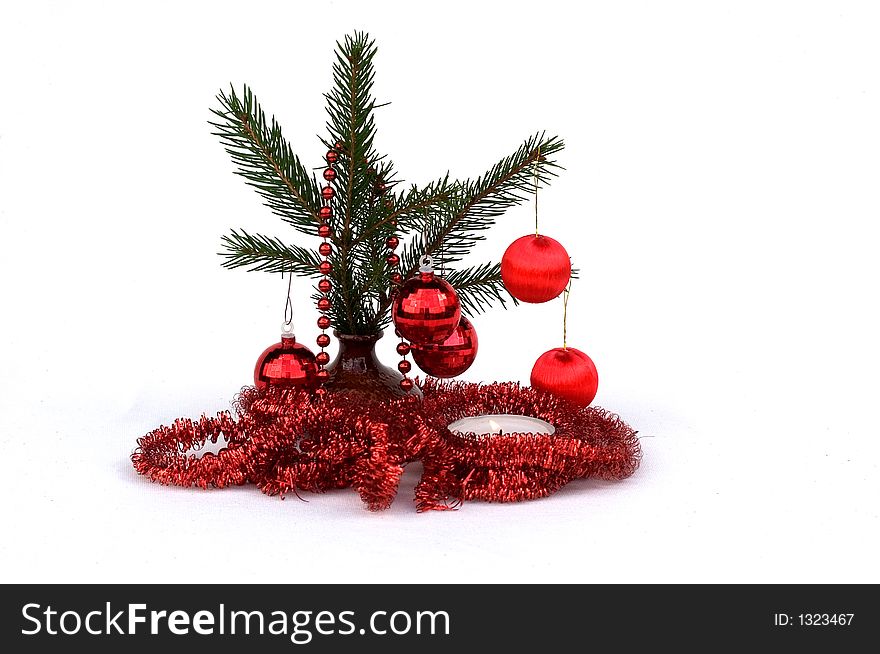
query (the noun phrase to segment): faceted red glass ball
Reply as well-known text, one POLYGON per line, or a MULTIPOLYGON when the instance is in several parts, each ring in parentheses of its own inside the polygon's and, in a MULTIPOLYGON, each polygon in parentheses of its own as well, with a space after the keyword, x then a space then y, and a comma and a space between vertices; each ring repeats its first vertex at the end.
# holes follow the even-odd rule
POLYGON ((318 235, 323 238, 327 238, 331 236, 332 231, 329 225, 320 225, 318 231, 318 235))
POLYGON ((391 254, 386 258, 386 262, 387 262, 389 266, 396 267, 400 262, 400 257, 396 254, 391 254))
POLYGON ((328 329, 331 325, 331 321, 329 317, 323 315, 318 318, 317 322, 317 326, 321 329, 328 329))
POLYGON ((325 297, 323 297, 318 300, 317 305, 318 310, 323 311, 328 311, 331 307, 331 303, 329 299, 325 297))
POLYGON ((406 374, 411 370, 412 366, 410 362, 406 360, 403 360, 398 363, 398 369, 401 373, 406 374))
POLYGON ((300 387, 311 389, 317 387, 318 383, 317 374, 318 369, 315 356, 307 347, 296 342, 294 338, 283 337, 280 343, 272 345, 263 352, 257 361, 254 372, 254 382, 256 387, 261 390, 270 386, 281 387, 285 386, 300 387))
POLYGON ((461 316, 461 307, 459 299, 455 291, 449 283, 431 273, 422 273, 404 282, 392 304, 392 316, 395 326, 402 337, 414 344, 439 343, 445 340, 456 328, 461 316))
POLYGON ((328 243, 324 242, 319 245, 319 253, 323 256, 327 256, 331 254, 332 250, 332 246, 328 243))
POLYGON ((541 235, 527 235, 516 240, 507 249, 502 257, 501 272, 503 283, 512 296, 521 301, 529 303, 540 303, 549 301, 560 295, 567 285, 571 275, 571 266, 570 257, 562 245, 552 238, 541 235))
POLYGON ((319 211, 319 217, 324 220, 330 219, 332 216, 332 208, 328 206, 322 206, 319 211))
POLYGON ((451 335, 439 344, 429 344, 416 346, 412 348, 413 359, 420 369, 432 376, 440 378, 449 378, 458 376, 467 370, 475 360, 478 349, 478 339, 477 334, 472 324, 467 317, 462 316, 458 325, 451 335))
POLYGON ((324 261, 319 264, 319 272, 324 275, 328 275, 331 271, 332 267, 330 263, 326 261, 324 261))
POLYGON ((409 392, 414 386, 414 382, 408 378, 403 378, 399 383, 399 385, 404 391, 409 392))
POLYGON ((401 356, 406 356, 411 350, 410 345, 404 342, 400 342, 396 347, 397 353, 401 356))
POLYGON ((532 387, 547 391, 581 406, 588 406, 595 397, 598 387, 598 375, 595 365, 589 356, 579 350, 570 348, 556 348, 541 355, 534 365, 530 379, 532 387))
POLYGON ((330 357, 328 353, 321 351, 316 356, 316 361, 318 365, 325 366, 330 361, 330 357))
POLYGON ((386 245, 389 249, 394 250, 398 247, 399 243, 399 238, 395 236, 390 236, 386 241, 386 245))
POLYGON ((338 153, 334 150, 329 150, 326 155, 326 159, 328 163, 332 164, 338 162, 338 153))
POLYGON ((321 334, 316 338, 316 342, 318 346, 323 348, 329 346, 331 341, 330 337, 326 334, 321 334))
POLYGON ((323 175, 324 179, 328 181, 332 181, 336 179, 337 175, 336 171, 332 168, 328 168, 324 170, 323 175))
POLYGON ((321 292, 326 293, 330 291, 332 287, 331 282, 326 279, 321 279, 318 284, 318 290, 321 292))
POLYGON ((321 192, 323 199, 330 201, 335 195, 335 191, 332 187, 328 185, 323 188, 321 192))

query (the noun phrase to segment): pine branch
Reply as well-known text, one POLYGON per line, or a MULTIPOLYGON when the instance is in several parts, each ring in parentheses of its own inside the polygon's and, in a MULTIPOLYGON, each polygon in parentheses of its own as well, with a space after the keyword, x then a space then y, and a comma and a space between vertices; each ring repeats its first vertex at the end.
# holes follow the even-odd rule
POLYGON ((496 303, 500 303, 502 307, 506 309, 506 302, 512 300, 515 305, 519 303, 510 296, 503 284, 500 271, 500 264, 487 263, 450 272, 444 277, 456 290, 466 314, 471 315, 482 313, 496 303))
POLYGON ((428 214, 416 228, 420 233, 403 250, 401 267, 410 275, 417 269, 419 258, 425 253, 430 254, 446 265, 452 265, 467 255, 475 244, 485 238, 482 233, 493 226, 496 218, 513 206, 519 205, 535 192, 536 177, 539 186, 549 183, 560 167, 551 156, 564 149, 564 142, 557 137, 545 138, 544 134, 536 134, 525 141, 514 153, 503 159, 474 181, 468 180, 457 184, 452 192, 449 210, 444 214, 428 214))
POLYGON ((289 272, 302 276, 317 277, 320 260, 315 252, 295 245, 288 245, 275 238, 233 230, 230 235, 222 237, 224 251, 218 253, 225 258, 222 265, 227 268, 247 267, 250 271, 279 272, 289 272))
POLYGON ((212 109, 212 113, 219 118, 219 122, 209 122, 237 167, 236 172, 264 198, 264 202, 275 214, 304 233, 313 234, 315 226, 319 221, 317 213, 320 206, 319 189, 311 174, 303 165, 281 133, 281 127, 273 117, 267 121, 265 113, 249 88, 245 86, 240 98, 232 88, 228 93, 221 91, 217 97, 222 109, 212 109))

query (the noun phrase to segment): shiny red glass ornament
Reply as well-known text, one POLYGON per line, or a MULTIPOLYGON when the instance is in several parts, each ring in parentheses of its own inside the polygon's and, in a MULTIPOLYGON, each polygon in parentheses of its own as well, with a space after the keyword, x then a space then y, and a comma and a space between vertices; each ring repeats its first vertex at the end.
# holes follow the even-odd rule
POLYGON ((323 348, 329 346, 331 340, 328 334, 321 334, 316 338, 316 342, 318 346, 323 348))
POLYGON ((330 201, 335 195, 335 191, 332 187, 328 185, 323 188, 321 192, 323 199, 330 201))
POLYGON ((332 251, 332 247, 329 243, 325 242, 320 244, 318 249, 320 254, 323 256, 329 256, 332 251))
POLYGON ((567 348, 556 348, 541 355, 534 365, 530 380, 533 387, 549 392, 584 407, 590 404, 595 397, 598 387, 598 375, 595 365, 588 355, 577 349, 569 347, 567 348))
POLYGON ((411 370, 412 366, 410 362, 406 360, 403 360, 398 363, 398 369, 401 373, 406 374, 411 370))
POLYGON ((317 308, 321 311, 327 312, 331 307, 331 303, 329 298, 323 297, 318 300, 317 304, 317 308))
POLYGON ((402 282, 402 276, 400 273, 396 272, 390 275, 390 281, 394 284, 401 284, 402 282))
POLYGON ((476 331, 468 318, 462 315, 458 325, 451 335, 445 339, 442 343, 436 344, 417 345, 412 348, 413 359, 420 369, 429 375, 440 378, 449 378, 458 376, 467 370, 475 360, 478 349, 478 339, 476 331))
POLYGON ((414 382, 408 378, 403 378, 399 383, 400 388, 407 392, 409 392, 414 386, 414 382))
POLYGON ((455 329, 461 317, 461 307, 459 299, 454 289, 449 283, 430 272, 420 272, 418 275, 406 281, 401 287, 392 305, 392 319, 401 336, 412 343, 439 343, 445 340, 455 329))
POLYGON ((338 153, 334 150, 329 150, 326 155, 326 159, 328 163, 332 164, 338 162, 338 153))
POLYGON ((332 208, 328 206, 320 207, 319 213, 319 217, 323 220, 329 220, 332 216, 332 208))
POLYGON ((541 235, 527 235, 516 240, 507 249, 502 257, 501 272, 503 283, 512 296, 521 301, 529 303, 542 303, 553 299, 560 295, 568 284, 571 274, 571 263, 570 258, 564 247, 554 239, 541 235))
POLYGON ((329 317, 323 315, 318 318, 317 322, 317 326, 321 329, 328 329, 331 325, 331 321, 329 317))
POLYGON ((397 353, 401 356, 405 356, 410 353, 411 349, 410 345, 404 342, 402 342, 397 344, 396 349, 397 353))
POLYGON ((296 386, 310 389, 317 387, 318 381, 316 375, 318 370, 315 355, 305 346, 296 342, 293 336, 283 335, 280 343, 272 345, 262 353, 257 361, 254 372, 254 384, 259 389, 264 389, 270 386, 296 386))
POLYGON ((326 261, 324 261, 319 264, 319 272, 324 275, 328 275, 331 271, 332 267, 330 263, 326 261))
POLYGON ((324 170, 323 175, 324 179, 328 181, 332 181, 336 179, 337 175, 336 171, 332 168, 328 168, 324 170))
POLYGON ((327 352, 321 351, 316 356, 316 361, 319 365, 324 366, 328 364, 330 360, 330 356, 327 352))
POLYGON ((394 250, 398 247, 399 243, 399 238, 395 236, 390 236, 386 241, 386 245, 389 249, 394 250))
POLYGON ((318 235, 323 238, 327 238, 331 236, 332 231, 329 225, 320 225, 318 231, 318 235))
POLYGON ((318 290, 321 292, 326 293, 330 291, 332 287, 332 285, 330 281, 326 279, 323 279, 318 282, 318 290))
POLYGON ((400 257, 396 254, 390 254, 386 259, 387 265, 394 267, 398 266, 400 262, 400 257))

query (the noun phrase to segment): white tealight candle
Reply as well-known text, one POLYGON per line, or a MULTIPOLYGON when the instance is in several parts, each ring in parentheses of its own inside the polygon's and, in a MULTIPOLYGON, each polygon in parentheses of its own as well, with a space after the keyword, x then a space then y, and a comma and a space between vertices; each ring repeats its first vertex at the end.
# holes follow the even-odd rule
POLYGON ((508 414, 489 414, 463 418, 448 424, 448 430, 462 434, 473 433, 479 435, 506 435, 518 433, 526 433, 548 435, 555 433, 555 427, 549 423, 540 419, 528 416, 508 414))

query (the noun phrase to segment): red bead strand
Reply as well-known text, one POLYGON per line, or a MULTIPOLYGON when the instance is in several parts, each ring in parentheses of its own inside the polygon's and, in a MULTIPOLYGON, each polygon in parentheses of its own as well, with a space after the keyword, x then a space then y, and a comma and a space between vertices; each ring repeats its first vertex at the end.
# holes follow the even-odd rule
POLYGON ((327 168, 323 171, 323 177, 329 183, 321 189, 322 206, 319 211, 320 224, 318 230, 318 234, 323 240, 318 249, 321 259, 318 269, 322 277, 318 284, 318 289, 322 294, 316 305, 321 314, 317 321, 317 325, 322 331, 315 341, 321 349, 316 358, 318 369, 316 377, 321 384, 327 381, 329 374, 326 367, 330 360, 329 354, 324 350, 330 343, 330 338, 325 331, 331 327, 331 320, 327 313, 333 306, 328 295, 332 287, 331 281, 327 278, 332 270, 332 266, 328 259, 333 250, 329 240, 332 236, 332 230, 328 222, 334 216, 331 202, 335 196, 335 191, 331 183, 335 180, 337 175, 333 166, 339 159, 339 153, 342 143, 337 143, 335 148, 328 151, 326 155, 327 168))

